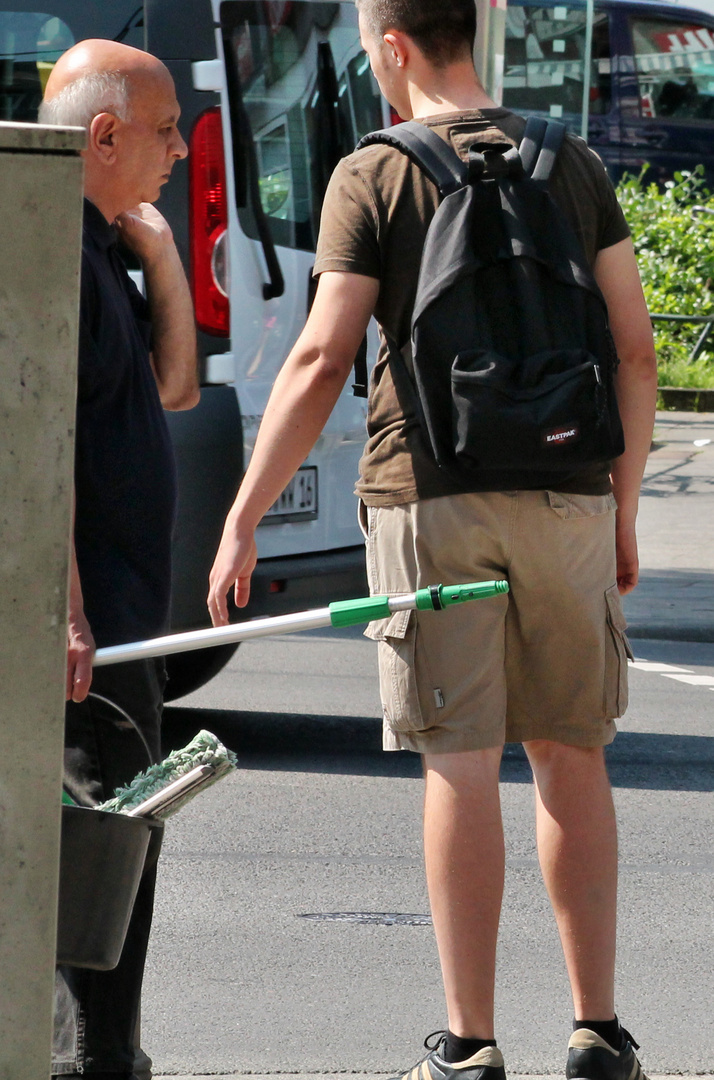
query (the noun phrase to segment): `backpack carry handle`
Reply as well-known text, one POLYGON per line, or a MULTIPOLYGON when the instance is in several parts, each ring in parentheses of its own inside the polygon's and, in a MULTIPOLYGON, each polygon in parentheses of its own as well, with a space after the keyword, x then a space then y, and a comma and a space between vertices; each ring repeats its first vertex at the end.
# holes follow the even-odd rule
POLYGON ((520 147, 493 152, 487 149, 485 157, 477 141, 470 152, 468 164, 462 160, 453 147, 427 126, 417 121, 404 122, 391 128, 378 130, 365 136, 357 143, 356 151, 380 142, 398 149, 412 160, 438 188, 442 198, 483 177, 490 177, 526 175, 539 184, 547 184, 566 133, 565 124, 537 117, 528 117, 520 147))
POLYGON ((516 179, 525 174, 518 148, 504 144, 491 147, 485 147, 479 143, 475 143, 469 148, 468 167, 468 177, 469 183, 474 183, 482 179, 495 179, 506 177, 516 179))

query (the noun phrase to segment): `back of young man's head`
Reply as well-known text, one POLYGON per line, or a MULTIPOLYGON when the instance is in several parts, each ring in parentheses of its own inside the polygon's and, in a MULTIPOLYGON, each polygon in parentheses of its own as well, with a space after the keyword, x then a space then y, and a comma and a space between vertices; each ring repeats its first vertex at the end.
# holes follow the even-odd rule
POLYGON ((475 0, 356 0, 356 4, 366 28, 375 40, 380 40, 388 30, 398 30, 411 38, 429 62, 439 67, 470 58, 473 52, 476 32, 476 11, 475 0))

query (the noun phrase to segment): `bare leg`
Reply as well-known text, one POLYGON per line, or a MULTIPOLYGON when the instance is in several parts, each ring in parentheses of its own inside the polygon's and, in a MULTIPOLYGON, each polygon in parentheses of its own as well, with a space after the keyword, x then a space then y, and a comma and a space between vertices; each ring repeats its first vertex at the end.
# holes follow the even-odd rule
POLYGON ((490 1039, 494 1037, 494 991, 496 944, 503 890, 504 850, 498 783, 501 747, 480 751, 423 756, 426 780, 424 822, 425 863, 430 900, 444 983, 450 1030, 460 1037, 490 1039))
POLYGON ((525 747, 534 772, 536 791, 536 821, 539 858, 543 876, 555 914, 571 985, 576 1019, 608 1020, 614 1017, 614 984, 617 888, 617 832, 612 795, 601 748, 580 748, 541 740, 528 742, 525 747))

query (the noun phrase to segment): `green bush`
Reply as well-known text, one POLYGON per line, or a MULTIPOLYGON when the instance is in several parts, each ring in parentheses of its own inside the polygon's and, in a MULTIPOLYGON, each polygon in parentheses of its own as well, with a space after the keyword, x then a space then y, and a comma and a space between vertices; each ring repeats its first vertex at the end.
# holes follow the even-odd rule
MULTIPOLYGON (((700 165, 693 173, 677 173, 662 192, 655 184, 644 184, 642 177, 645 170, 637 177, 626 176, 618 185, 617 195, 631 229, 646 299, 652 314, 701 315, 714 313, 714 195, 707 190, 702 179, 703 170, 700 165), (713 213, 693 212, 693 206, 705 207, 713 213)), ((688 357, 701 332, 702 325, 660 322, 654 324, 660 386, 714 388, 714 328, 704 351, 696 361, 689 362, 688 357)))

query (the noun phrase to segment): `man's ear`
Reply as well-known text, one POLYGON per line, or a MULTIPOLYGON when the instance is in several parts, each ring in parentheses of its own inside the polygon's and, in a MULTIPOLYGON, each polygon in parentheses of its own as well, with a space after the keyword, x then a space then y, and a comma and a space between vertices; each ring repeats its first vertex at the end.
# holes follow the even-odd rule
POLYGON ((384 34, 383 39, 390 53, 395 66, 401 68, 405 67, 409 57, 409 43, 406 35, 398 31, 392 30, 384 34))
POLYGON ((113 164, 116 158, 116 139, 119 122, 113 114, 104 111, 93 118, 88 131, 88 141, 87 150, 106 164, 113 164))

